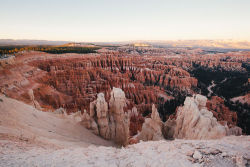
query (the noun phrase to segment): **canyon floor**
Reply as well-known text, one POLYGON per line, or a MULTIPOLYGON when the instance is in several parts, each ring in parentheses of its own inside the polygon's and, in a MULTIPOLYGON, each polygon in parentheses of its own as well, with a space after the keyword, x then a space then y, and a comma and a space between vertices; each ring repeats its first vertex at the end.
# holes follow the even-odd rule
POLYGON ((42 166, 108 166, 179 166, 223 166, 227 167, 236 166, 249 166, 250 162, 250 136, 228 136, 221 139, 213 140, 166 140, 143 142, 125 147, 119 148, 114 144, 95 135, 86 129, 71 116, 67 116, 46 112, 40 111, 31 106, 19 101, 0 95, 0 166, 42 166))

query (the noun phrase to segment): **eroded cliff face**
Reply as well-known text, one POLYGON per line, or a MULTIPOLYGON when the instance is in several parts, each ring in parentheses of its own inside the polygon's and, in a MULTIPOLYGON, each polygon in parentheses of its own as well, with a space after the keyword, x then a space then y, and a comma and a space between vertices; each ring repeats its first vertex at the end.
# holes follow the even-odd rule
POLYGON ((103 93, 99 93, 96 100, 90 103, 90 111, 88 112, 85 110, 82 116, 82 124, 87 128, 93 131, 97 135, 99 135, 105 139, 112 140, 117 143, 121 145, 125 145, 129 144, 136 143, 140 140, 146 141, 153 140, 158 140, 163 139, 162 129, 163 123, 156 108, 154 104, 152 106, 152 112, 150 118, 146 118, 144 123, 144 119, 140 120, 142 116, 138 115, 137 108, 133 106, 132 111, 126 109, 127 103, 128 102, 123 91, 119 88, 113 88, 110 94, 111 96, 108 104, 105 100, 103 93))
MULTIPOLYGON (((45 102, 57 107, 62 105, 70 112, 75 112, 79 110, 89 109, 89 103, 95 99, 98 92, 104 92, 106 101, 110 95, 109 93, 112 87, 119 87, 123 89, 127 98, 132 103, 128 106, 136 106, 140 112, 150 111, 152 103, 159 104, 159 98, 163 98, 164 102, 172 97, 165 92, 165 89, 188 92, 192 92, 192 87, 196 87, 197 83, 196 79, 190 76, 188 72, 179 68, 162 64, 155 64, 145 60, 141 60, 138 58, 126 58, 115 56, 101 56, 83 59, 60 60, 34 61, 31 64, 47 72, 47 74, 38 81, 43 84, 47 84, 55 89, 59 92, 71 97, 72 98, 71 102, 64 103, 63 99, 59 104, 52 102, 45 102)), ((36 93, 39 90, 35 90, 36 93)))
POLYGON ((164 123, 161 119, 157 110, 154 104, 152 106, 152 111, 149 117, 145 118, 145 121, 138 125, 138 121, 142 117, 138 115, 137 108, 133 106, 132 111, 126 108, 128 102, 123 91, 120 89, 115 87, 111 90, 109 103, 106 102, 103 93, 99 93, 96 100, 90 103, 90 111, 88 112, 84 111, 82 118, 82 124, 87 128, 91 130, 96 134, 108 140, 112 140, 119 144, 124 145, 137 143, 141 140, 145 141, 167 139, 217 139, 229 135, 241 135, 242 133, 241 129, 234 125, 228 126, 227 121, 217 121, 212 112, 207 109, 207 97, 197 94, 192 97, 186 97, 186 99, 183 106, 178 108, 175 120, 170 118, 164 123))
POLYGON ((127 106, 131 110, 133 106, 137 107, 139 115, 151 112, 151 107, 153 103, 157 105, 160 101, 163 102, 173 98, 172 91, 193 93, 193 89, 197 84, 197 80, 189 75, 187 71, 172 65, 166 65, 158 61, 152 61, 151 59, 130 55, 122 55, 125 53, 105 53, 84 55, 72 54, 54 55, 38 52, 27 52, 16 56, 15 64, 6 66, 1 72, 0 78, 3 82, 0 84, 1 92, 9 96, 29 103, 33 103, 27 91, 33 91, 34 98, 44 110, 54 110, 61 107, 65 108, 69 113, 80 111, 84 112, 84 109, 89 110, 90 103, 95 100, 98 93, 103 91, 106 101, 110 98, 110 94, 112 87, 118 87, 124 90, 126 98, 130 101, 127 106), (167 89, 170 93, 165 93, 167 89))

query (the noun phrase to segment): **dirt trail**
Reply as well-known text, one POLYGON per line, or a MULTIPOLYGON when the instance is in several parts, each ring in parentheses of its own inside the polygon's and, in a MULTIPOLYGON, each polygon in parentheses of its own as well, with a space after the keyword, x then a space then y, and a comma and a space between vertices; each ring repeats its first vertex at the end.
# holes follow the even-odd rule
POLYGON ((212 85, 209 85, 207 89, 209 92, 207 96, 210 97, 211 97, 211 96, 213 93, 212 88, 216 86, 216 85, 212 79, 211 84, 212 85))

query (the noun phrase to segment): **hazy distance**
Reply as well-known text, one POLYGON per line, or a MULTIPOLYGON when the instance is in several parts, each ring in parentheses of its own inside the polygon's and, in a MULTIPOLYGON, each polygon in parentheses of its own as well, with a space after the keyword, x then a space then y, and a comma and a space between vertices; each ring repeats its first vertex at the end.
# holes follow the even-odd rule
POLYGON ((74 0, 70 1, 62 0, 38 0, 34 1, 30 0, 14 0, 1 2, 0 18, 1 22, 0 31, 0 39, 26 39, 70 41, 93 42, 107 42, 137 40, 170 40, 217 39, 250 40, 250 0, 202 0, 204 1, 196 0, 179 0, 175 1, 167 0, 140 0, 136 1, 130 0, 125 1, 117 0, 94 0, 90 1, 84 0, 74 0))

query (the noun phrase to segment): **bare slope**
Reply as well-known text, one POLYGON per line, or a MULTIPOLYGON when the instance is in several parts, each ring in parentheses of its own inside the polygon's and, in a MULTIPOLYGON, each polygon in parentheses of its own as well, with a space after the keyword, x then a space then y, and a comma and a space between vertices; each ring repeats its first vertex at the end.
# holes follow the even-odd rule
POLYGON ((0 99, 2 99, 2 102, 0 102, 0 139, 7 136, 9 137, 18 138, 34 142, 38 142, 47 144, 51 144, 59 147, 72 146, 89 146, 90 144, 111 146, 113 144, 93 134, 82 126, 80 123, 78 123, 69 117, 41 111, 37 110, 33 107, 23 103, 6 97, 0 94, 0 99))

